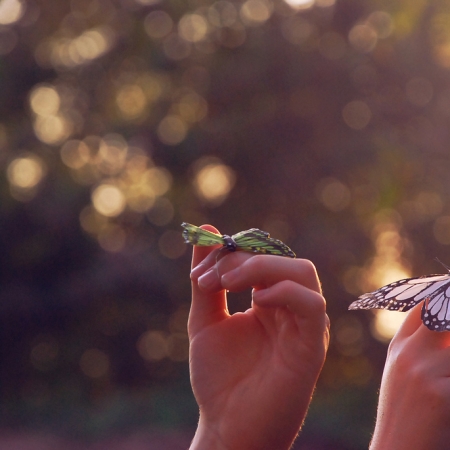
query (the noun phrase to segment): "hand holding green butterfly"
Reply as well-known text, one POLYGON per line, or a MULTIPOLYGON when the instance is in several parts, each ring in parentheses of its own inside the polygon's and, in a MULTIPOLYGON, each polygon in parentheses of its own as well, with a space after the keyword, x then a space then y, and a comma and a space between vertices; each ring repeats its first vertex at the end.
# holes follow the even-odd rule
MULTIPOLYGON (((244 252, 228 253, 216 262, 222 244, 210 247, 194 246, 191 277, 192 281, 192 303, 188 326, 190 342, 190 365, 192 386, 200 409, 200 421, 190 450, 207 449, 289 449, 302 425, 316 382, 324 361, 329 341, 329 322, 325 310, 325 301, 321 294, 320 284, 314 267, 309 261, 270 255, 254 255, 244 252), (226 291, 239 291, 253 287, 251 307, 245 313, 228 314, 226 291)), ((212 226, 202 228, 218 233, 212 226)))
POLYGON ((373 438, 369 450, 441 450, 450 448, 450 333, 446 332, 437 333, 428 329, 421 322, 421 303, 411 310, 390 344, 380 390, 377 421, 373 438))

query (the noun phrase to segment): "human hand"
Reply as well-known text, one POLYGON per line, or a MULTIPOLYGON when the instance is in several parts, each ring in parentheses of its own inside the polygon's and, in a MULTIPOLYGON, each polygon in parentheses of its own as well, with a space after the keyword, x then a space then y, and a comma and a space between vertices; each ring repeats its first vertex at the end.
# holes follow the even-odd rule
POLYGON ((421 318, 421 303, 412 309, 390 344, 381 385, 376 425, 373 438, 369 450, 441 450, 450 448, 450 333, 431 331, 423 325, 421 318))
MULTIPOLYGON (((200 409, 200 421, 191 449, 283 450, 290 447, 302 424, 319 374, 324 361, 329 340, 329 323, 315 267, 309 261, 270 255, 254 255, 244 252, 229 253, 216 262, 220 250, 209 247, 194 247, 192 269, 192 304, 189 318, 190 358, 191 383, 200 409), (253 287, 251 308, 244 312, 230 315, 227 308, 226 290, 236 292, 253 287)), ((203 227, 217 233, 212 226, 203 227)))

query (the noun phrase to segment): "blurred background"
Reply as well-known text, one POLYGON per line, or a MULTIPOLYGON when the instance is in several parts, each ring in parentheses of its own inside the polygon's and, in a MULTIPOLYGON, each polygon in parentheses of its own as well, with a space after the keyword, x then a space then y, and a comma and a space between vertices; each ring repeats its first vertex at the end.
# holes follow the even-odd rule
MULTIPOLYGON (((358 295, 404 277, 446 272, 433 258, 450 264, 449 152, 450 138, 450 0, 351 0, 0 0, 0 449, 186 449, 195 430, 198 412, 189 384, 186 322, 190 299, 189 271, 191 248, 182 242, 180 222, 211 223, 229 235, 255 226, 286 242, 300 257, 311 259, 319 270, 332 324, 331 348, 303 431, 294 449, 366 450, 373 428, 378 388, 388 343, 403 316, 400 312, 346 311, 358 295)), ((230 296, 230 311, 246 310, 250 303, 250 292, 230 296)))

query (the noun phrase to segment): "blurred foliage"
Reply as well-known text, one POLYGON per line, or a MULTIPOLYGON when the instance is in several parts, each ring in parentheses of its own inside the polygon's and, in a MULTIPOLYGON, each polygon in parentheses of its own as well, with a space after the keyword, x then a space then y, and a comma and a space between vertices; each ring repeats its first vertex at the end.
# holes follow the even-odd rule
MULTIPOLYGON (((188 380, 186 321, 189 304, 189 249, 182 243, 180 222, 212 223, 228 234, 256 226, 285 241, 299 256, 313 260, 319 270, 333 327, 330 351, 306 424, 295 448, 366 449, 374 419, 378 387, 394 316, 346 311, 357 295, 401 277, 437 272, 434 256, 445 261, 450 238, 449 180, 450 68, 450 1, 350 0, 187 0, 75 0, 60 2, 41 0, 0 0, 0 350, 1 428, 41 428, 85 438, 138 427, 194 428, 198 413, 188 380)), ((248 308, 249 294, 231 296, 231 310, 248 308)))

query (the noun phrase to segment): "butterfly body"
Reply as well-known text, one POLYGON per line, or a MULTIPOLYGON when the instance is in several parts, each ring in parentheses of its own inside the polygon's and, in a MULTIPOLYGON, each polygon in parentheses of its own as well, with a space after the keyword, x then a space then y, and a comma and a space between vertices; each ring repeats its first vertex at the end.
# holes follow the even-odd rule
POLYGON ((349 306, 349 310, 366 309, 383 309, 401 311, 407 311, 419 303, 423 302, 421 315, 423 323, 431 330, 436 331, 450 331, 450 273, 446 274, 437 274, 400 280, 387 285, 373 292, 364 294, 349 306))
POLYGON ((229 251, 233 252, 237 250, 238 246, 235 240, 230 236, 225 234, 221 236, 224 241, 224 247, 229 251))
POLYGON ((231 236, 227 235, 221 235, 208 231, 196 226, 183 222, 182 226, 184 229, 182 234, 185 242, 193 245, 206 246, 223 245, 223 247, 230 251, 245 251, 254 253, 278 255, 295 258, 295 253, 285 244, 281 241, 270 237, 270 233, 254 228, 240 232, 231 236))

